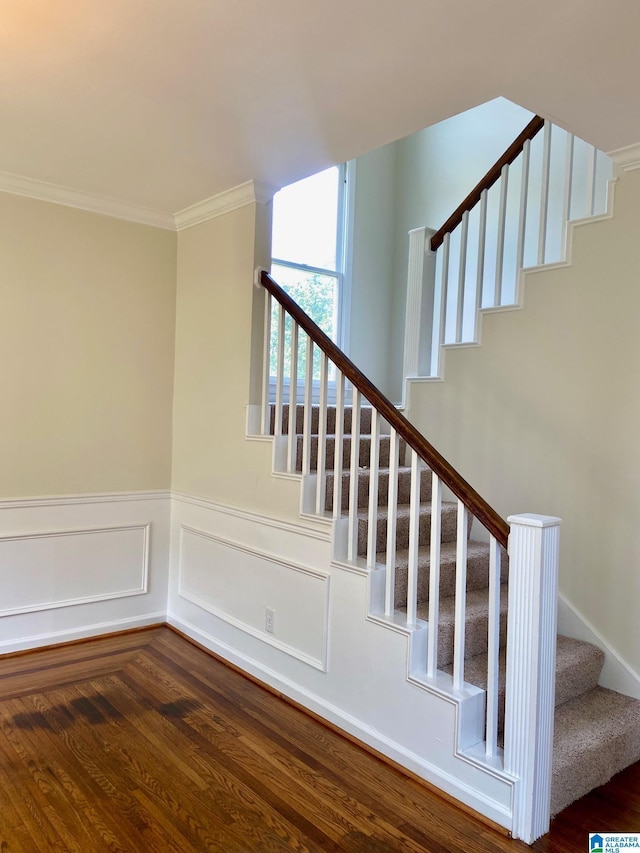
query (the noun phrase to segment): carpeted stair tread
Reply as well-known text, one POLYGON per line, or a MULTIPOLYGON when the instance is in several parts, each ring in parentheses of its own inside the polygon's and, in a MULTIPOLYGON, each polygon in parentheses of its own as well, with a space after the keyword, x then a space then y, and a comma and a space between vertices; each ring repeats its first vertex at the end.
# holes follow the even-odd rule
MULTIPOLYGON (((408 503, 410 499, 411 473, 411 466, 399 466, 398 471, 398 504, 408 503)), ((358 506, 362 508, 368 507, 369 495, 370 468, 360 467, 358 473, 358 506)), ((378 505, 383 506, 388 500, 389 468, 379 468, 378 481, 378 505)), ((431 487, 432 475, 430 469, 424 467, 421 471, 421 499, 426 502, 431 495, 431 487)), ((325 509, 330 512, 333 508, 334 471, 326 473, 326 502, 325 509)), ((346 469, 342 474, 342 509, 345 513, 348 509, 350 480, 350 472, 346 469)))
MULTIPOLYGON (((468 591, 466 600, 465 661, 481 654, 486 647, 488 624, 488 589, 468 591)), ((438 668, 445 670, 453 660, 453 651, 455 620, 455 596, 448 596, 440 599, 438 634, 438 668)), ((500 643, 506 642, 506 626, 508 593, 507 584, 502 584, 500 592, 500 643)), ((428 622, 429 614, 427 602, 421 602, 417 608, 417 617, 428 622)))
MULTIPOLYGON (((451 501, 443 501, 441 517, 441 541, 451 541, 456 538, 457 518, 457 502, 451 501)), ((407 504, 397 505, 396 520, 396 550, 408 549, 409 535, 410 506, 407 504)), ((420 507, 419 532, 419 542, 425 545, 429 543, 431 524, 431 502, 421 502, 420 507)), ((377 536, 376 553, 384 552, 386 548, 386 535, 388 512, 387 506, 381 506, 377 514, 377 536)), ((367 550, 368 516, 367 508, 359 508, 358 513, 358 554, 364 556, 367 550)))
POLYGON ((640 759, 640 701, 601 687, 592 690, 558 706, 555 713, 553 756, 551 809, 552 816, 596 787, 606 783, 612 776, 640 759))
MULTIPOLYGON (((589 643, 559 635, 557 639, 556 662, 556 688, 555 701, 556 707, 594 689, 597 685, 604 659, 604 654, 601 649, 589 643)), ((483 689, 487 687, 487 653, 484 652, 465 661, 465 680, 483 689)), ((502 731, 504 719, 504 706, 506 663, 506 649, 502 647, 499 659, 499 730, 502 731)), ((442 667, 445 672, 452 673, 452 664, 442 667)))
MULTIPOLYGON (((467 590, 481 589, 488 585, 489 563, 489 544, 470 540, 467 544, 467 590)), ((456 555, 456 541, 441 542, 440 577, 439 587, 441 596, 449 596, 454 594, 455 588, 456 555)), ((395 596, 396 607, 406 603, 408 578, 408 549, 400 549, 396 555, 395 596)), ((430 561, 430 549, 427 544, 418 549, 418 602, 427 601, 429 593, 430 561)), ((501 577, 504 582, 508 575, 508 559, 504 553, 501 564, 501 577)), ((379 562, 385 562, 385 556, 382 552, 378 557, 379 562)))
MULTIPOLYGON (((371 439, 370 435, 361 435, 359 443, 359 466, 367 469, 370 463, 371 439)), ((381 435, 379 441, 379 465, 388 469, 390 458, 390 435, 381 435)), ((325 468, 330 469, 334 467, 335 434, 327 434, 325 444, 325 468)), ((317 460, 319 439, 318 435, 310 435, 310 466, 312 471, 317 470, 317 460)), ((351 448, 351 435, 343 437, 343 452, 342 456, 343 468, 348 468, 350 464, 351 448)), ((302 471, 303 436, 297 434, 296 470, 302 471)), ((398 443, 398 458, 401 464, 404 460, 406 452, 406 443, 400 439, 398 443)))

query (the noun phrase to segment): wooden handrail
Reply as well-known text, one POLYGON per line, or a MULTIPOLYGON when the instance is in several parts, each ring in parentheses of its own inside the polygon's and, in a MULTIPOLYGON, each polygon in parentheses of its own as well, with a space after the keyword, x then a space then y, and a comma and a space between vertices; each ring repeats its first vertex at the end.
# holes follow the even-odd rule
POLYGON ((523 149, 525 142, 534 138, 539 131, 544 127, 545 120, 536 115, 522 131, 464 200, 433 236, 430 243, 431 251, 436 251, 443 242, 446 234, 452 232, 460 223, 465 212, 471 210, 480 201, 482 192, 489 189, 500 177, 503 167, 512 163, 523 149))
POLYGON ((431 469, 452 492, 489 531, 503 547, 507 547, 509 528, 507 523, 461 476, 410 422, 401 414, 390 400, 381 392, 278 284, 267 271, 261 270, 260 283, 292 317, 311 339, 331 360, 348 380, 355 386, 396 432, 428 464, 431 469))

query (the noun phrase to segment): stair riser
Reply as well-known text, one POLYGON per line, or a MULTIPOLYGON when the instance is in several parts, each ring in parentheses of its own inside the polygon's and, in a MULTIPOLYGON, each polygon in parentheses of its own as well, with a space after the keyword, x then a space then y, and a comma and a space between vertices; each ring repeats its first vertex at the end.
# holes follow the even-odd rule
MULTIPOLYGON (((486 651, 488 626, 488 615, 486 611, 472 616, 467 615, 465 637, 465 659, 469 659, 486 651)), ((441 621, 439 625, 438 638, 438 668, 444 668, 453 663, 454 649, 454 622, 441 621)), ((500 615, 500 644, 506 643, 507 620, 506 607, 502 607, 500 615)))
MULTIPOLYGON (((442 509, 441 530, 441 542, 453 541, 456 537, 457 527, 457 509, 455 505, 443 505, 442 509)), ((409 540, 409 517, 407 512, 397 517, 396 524, 396 546, 397 550, 408 548, 409 540)), ((419 545, 426 545, 430 542, 431 520, 430 507, 421 511, 419 523, 419 545)), ((376 552, 386 551, 387 543, 387 518, 382 514, 377 520, 377 527, 376 552)), ((358 528, 358 554, 366 557, 367 549, 368 519, 364 517, 359 519, 358 528)))
MULTIPOLYGON (((371 407, 362 407, 360 417, 360 431, 362 435, 371 433, 372 411, 371 407)), ((335 434, 336 418, 336 406, 327 406, 327 415, 326 434, 335 434)), ((296 416, 295 433, 302 435, 304 427, 304 406, 299 404, 296 407, 296 416)), ((317 434, 319 430, 319 406, 315 405, 312 409, 311 416, 311 434, 317 434)), ((344 407, 343 429, 344 433, 350 432, 352 424, 352 407, 344 407)), ((288 434, 289 422, 289 405, 285 404, 282 408, 283 413, 282 420, 282 434, 288 434)), ((275 405, 271 404, 270 409, 270 433, 274 435, 275 427, 275 405)))
MULTIPOLYGON (((357 506, 361 508, 368 506, 369 498, 370 469, 359 471, 358 478, 358 499, 357 506)), ((410 503, 411 471, 405 469, 398 472, 398 504, 410 503)), ((389 471, 379 471, 378 486, 378 505, 383 506, 388 503, 389 471)), ((430 469, 422 469, 421 474, 421 483, 420 492, 422 501, 430 500, 432 476, 430 469)), ((348 511, 349 499, 350 476, 349 472, 344 472, 342 476, 342 496, 341 507, 342 511, 348 511)), ((327 474, 326 511, 332 511, 333 505, 334 473, 327 474)))
MULTIPOLYGON (((360 438, 359 449, 359 467, 369 467, 371 440, 367 435, 360 438)), ((382 436, 379 443, 380 467, 389 468, 390 448, 390 441, 389 436, 382 436)), ((334 466, 335 436, 328 436, 325 445, 326 450, 325 469, 332 469, 334 466)), ((310 467, 312 471, 317 470, 318 436, 312 436, 310 450, 310 467)), ((343 449, 342 460, 343 468, 348 468, 350 464, 351 448, 351 437, 343 439, 343 449)), ((303 437, 297 436, 297 446, 296 471, 302 471, 303 437)), ((399 442, 399 462, 403 463, 406 450, 406 442, 399 442)))
MULTIPOLYGON (((467 562, 467 572, 466 587, 468 591, 486 588, 488 584, 489 570, 489 556, 487 547, 487 553, 469 558, 467 562)), ((439 597, 453 596, 455 592, 456 574, 456 563, 454 555, 448 555, 441 560, 439 578, 439 597)), ((395 583, 395 607, 406 607, 407 597, 408 570, 406 564, 396 568, 395 583)), ((418 603, 425 602, 429 600, 430 568, 426 559, 418 563, 418 573, 417 596, 418 603)), ((504 581, 507 573, 503 569, 502 576, 504 581)))

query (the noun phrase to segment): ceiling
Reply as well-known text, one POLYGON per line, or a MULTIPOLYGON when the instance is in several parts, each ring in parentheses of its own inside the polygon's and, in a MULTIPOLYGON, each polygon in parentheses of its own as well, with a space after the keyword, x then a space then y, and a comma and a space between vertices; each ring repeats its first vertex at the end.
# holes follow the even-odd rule
POLYGON ((635 0, 453 0, 177 0, 4 0, 0 33, 0 171, 171 214, 253 178, 278 187, 336 162, 346 160, 499 95, 554 120, 607 151, 640 141, 640 68, 637 45, 640 34, 640 4, 635 0))

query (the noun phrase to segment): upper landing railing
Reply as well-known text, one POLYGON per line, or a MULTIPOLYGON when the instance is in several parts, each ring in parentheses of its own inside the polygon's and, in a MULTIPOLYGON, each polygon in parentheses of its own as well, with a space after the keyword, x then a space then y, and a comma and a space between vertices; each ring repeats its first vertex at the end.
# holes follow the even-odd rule
POLYGON ((520 304, 520 276, 523 269, 562 261, 566 259, 568 222, 605 213, 607 206, 607 187, 613 171, 610 159, 595 147, 536 115, 438 230, 423 227, 410 232, 404 371, 405 377, 433 377, 441 375, 441 345, 474 343, 478 340, 478 323, 481 310, 511 307, 520 304))

